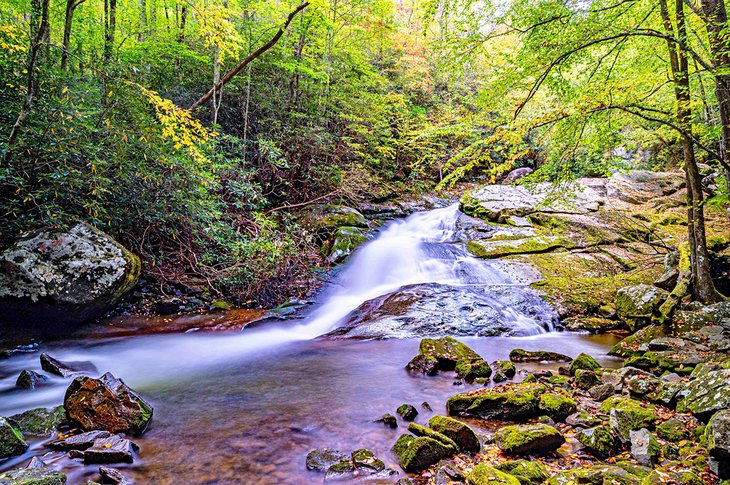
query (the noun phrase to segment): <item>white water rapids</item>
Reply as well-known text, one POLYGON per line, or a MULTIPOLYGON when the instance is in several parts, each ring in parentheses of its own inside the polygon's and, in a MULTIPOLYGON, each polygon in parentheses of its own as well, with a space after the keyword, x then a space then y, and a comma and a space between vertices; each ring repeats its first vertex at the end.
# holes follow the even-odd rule
MULTIPOLYGON (((142 336, 98 343, 62 342, 50 346, 48 350, 55 357, 64 361, 92 361, 101 372, 109 371, 135 385, 142 386, 186 375, 232 359, 248 355, 263 362, 267 354, 277 347, 297 341, 310 340, 335 329, 340 321, 364 302, 408 285, 430 283, 458 286, 483 286, 486 298, 514 330, 513 335, 533 335, 546 332, 544 325, 489 297, 489 285, 509 285, 513 282, 492 263, 474 258, 455 240, 460 214, 456 205, 415 214, 405 219, 391 222, 381 230, 378 236, 358 250, 321 297, 322 302, 300 323, 271 324, 234 334, 208 334, 200 333, 142 336)), ((45 387, 35 392, 14 394, 12 399, 0 399, 0 416, 45 404, 57 404, 67 382, 58 378, 57 385, 45 387)), ((15 378, 19 370, 37 368, 37 353, 17 356, 3 362, 5 379, 0 380, 0 391, 9 392, 14 386, 15 378)))

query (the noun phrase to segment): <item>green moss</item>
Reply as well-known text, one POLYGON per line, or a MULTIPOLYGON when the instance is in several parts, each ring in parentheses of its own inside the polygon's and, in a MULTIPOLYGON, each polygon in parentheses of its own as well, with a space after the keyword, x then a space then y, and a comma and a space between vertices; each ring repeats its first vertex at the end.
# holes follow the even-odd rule
POLYGON ((495 441, 500 449, 506 453, 512 454, 523 453, 541 453, 553 451, 561 446, 566 441, 561 433, 556 429, 548 425, 542 424, 534 424, 530 425, 522 425, 506 426, 499 429, 495 434, 495 441))
MULTIPOLYGON (((444 337, 437 339, 422 339, 419 348, 419 355, 410 362, 414 362, 417 358, 422 361, 426 360, 435 361, 437 370, 455 370, 458 375, 466 379, 473 379, 479 377, 487 377, 491 376, 492 370, 488 363, 479 355, 466 345, 451 337, 444 337)), ((424 365, 420 362, 419 367, 424 365)))
POLYGON ((428 423, 433 430, 447 437, 455 442, 461 452, 475 452, 480 450, 480 443, 478 437, 471 427, 462 422, 449 417, 436 415, 431 418, 428 423))
POLYGON ((690 438, 690 433, 686 428, 682 422, 673 418, 659 424, 656 428, 657 436, 672 443, 677 443, 682 440, 690 438))
POLYGON ((457 453, 459 447, 452 439, 441 433, 416 423, 409 423, 408 430, 415 435, 421 437, 427 437, 438 441, 448 448, 451 453, 457 453))
POLYGON ((0 418, 0 459, 6 458, 22 454, 28 447, 28 446, 19 430, 14 427, 4 418, 0 418))
POLYGON ((501 419, 518 420, 536 416, 538 412, 539 397, 547 388, 541 384, 527 383, 523 382, 517 385, 483 389, 455 395, 447 400, 447 408, 449 414, 475 416, 485 419, 501 419))
POLYGON ((600 365, 594 358, 587 354, 581 352, 576 358, 571 361, 569 368, 569 372, 571 376, 575 376, 577 370, 595 370, 600 369, 600 365))
POLYGON ((483 463, 480 463, 475 466, 467 476, 467 485, 497 485, 501 484, 508 485, 520 485, 521 482, 515 477, 483 463))
POLYGON ((602 485, 606 484, 617 485, 635 485, 640 482, 640 478, 617 466, 605 465, 597 465, 564 471, 550 478, 546 483, 549 485, 566 485, 570 484, 591 485, 602 485))
POLYGON ((538 461, 516 460, 511 460, 495 466, 496 469, 516 477, 522 485, 539 485, 549 478, 549 472, 546 466, 542 463, 538 461))
POLYGON ((547 380, 548 383, 555 386, 563 386, 569 383, 570 381, 571 380, 567 377, 558 375, 552 375, 554 376, 550 376, 547 380))
POLYGON ((576 436, 578 440, 590 453, 599 458, 604 459, 613 456, 619 452, 619 444, 617 439, 608 427, 604 426, 596 426, 596 427, 585 429, 578 432, 576 436))
POLYGON ((414 438, 408 435, 401 435, 393 447, 393 451, 398 457, 400 466, 407 472, 411 473, 421 471, 436 463, 440 460, 447 457, 453 453, 452 449, 446 446, 441 442, 429 437, 422 437, 414 438))
POLYGON ((50 468, 22 468, 24 469, 11 470, 6 472, 0 473, 0 483, 7 485, 62 485, 66 484, 66 475, 50 468))
POLYGON ((60 425, 66 421, 65 411, 62 405, 55 408, 37 408, 9 417, 8 420, 24 434, 36 436, 43 436, 47 435, 60 425))
POLYGON ((576 243, 568 239, 559 237, 535 236, 537 237, 528 237, 520 239, 482 240, 469 241, 466 248, 476 257, 484 259, 490 259, 513 255, 542 253, 552 251, 558 249, 571 249, 576 247, 576 243))
POLYGON ((540 396, 538 408, 540 412, 551 417, 554 421, 563 421, 568 416, 576 411, 577 407, 576 402, 568 397, 560 394, 552 393, 547 393, 540 396))

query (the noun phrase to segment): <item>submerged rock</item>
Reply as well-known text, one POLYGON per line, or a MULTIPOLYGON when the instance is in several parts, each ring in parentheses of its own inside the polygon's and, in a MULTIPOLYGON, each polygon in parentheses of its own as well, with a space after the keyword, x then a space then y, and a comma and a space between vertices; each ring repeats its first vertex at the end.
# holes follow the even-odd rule
POLYGON ((4 418, 0 418, 0 459, 16 456, 24 453, 28 446, 19 430, 14 427, 4 418))
POLYGON ((107 431, 102 431, 91 431, 61 439, 50 442, 46 446, 54 450, 67 451, 73 449, 83 450, 92 446, 97 439, 110 437, 112 435, 107 431))
POLYGON ((5 269, 0 274, 0 312, 6 322, 22 325, 35 325, 51 333, 62 333, 65 326, 75 325, 96 318, 113 307, 135 284, 140 275, 140 259, 104 233, 84 223, 78 223, 69 227, 56 229, 47 228, 32 233, 16 242, 0 255, 0 265, 5 269))
POLYGON ((132 482, 124 475, 118 470, 110 467, 101 466, 99 469, 99 473, 103 484, 118 485, 131 485, 132 482))
POLYGON ((559 431, 551 426, 543 424, 533 424, 529 425, 520 425, 508 426, 498 429, 494 436, 497 446, 506 453, 511 454, 534 453, 547 453, 555 450, 565 443, 565 439, 559 431))
POLYGON ((69 420, 77 424, 84 430, 107 430, 111 432, 128 432, 134 434, 140 434, 144 432, 152 417, 153 409, 144 399, 131 389, 120 379, 115 378, 111 373, 106 373, 101 378, 97 379, 84 376, 75 378, 67 390, 64 401, 64 405, 69 420))
POLYGON ((483 419, 512 420, 521 420, 537 416, 539 412, 539 400, 541 395, 546 389, 545 385, 534 383, 521 383, 516 385, 480 389, 452 396, 447 401, 447 411, 452 415, 471 416, 483 419))
POLYGON ((386 413, 386 414, 379 418, 374 421, 375 422, 379 422, 391 428, 397 428, 398 426, 396 417, 392 414, 386 413))
POLYGON ((432 374, 437 370, 449 371, 454 369, 458 375, 467 379, 472 379, 478 377, 489 377, 492 371, 488 363, 468 346, 451 337, 444 337, 437 339, 423 339, 420 344, 419 354, 406 365, 407 370, 432 374))

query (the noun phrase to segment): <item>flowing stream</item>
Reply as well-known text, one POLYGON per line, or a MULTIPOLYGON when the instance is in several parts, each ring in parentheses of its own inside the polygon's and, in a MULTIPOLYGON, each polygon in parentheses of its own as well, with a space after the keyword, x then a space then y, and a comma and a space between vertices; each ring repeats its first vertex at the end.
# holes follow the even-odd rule
MULTIPOLYGON (((412 285, 436 285, 440 288, 467 288, 471 297, 466 316, 488 310, 490 322, 497 321, 508 336, 459 337, 489 361, 506 358, 512 348, 556 350, 573 356, 583 351, 602 356, 614 340, 610 337, 551 332, 555 317, 545 303, 506 274, 498 264, 472 258, 457 239, 459 211, 456 205, 413 215, 385 226, 374 240, 360 248, 320 296, 320 302, 299 322, 268 324, 236 333, 155 335, 90 341, 72 340, 48 343, 41 349, 64 361, 91 360, 101 372, 110 371, 144 396, 156 408, 149 432, 136 440, 142 450, 134 464, 118 467, 140 484, 277 483, 321 483, 322 477, 304 469, 304 458, 309 449, 326 446, 348 451, 362 447, 371 449, 384 461, 397 469, 389 450, 399 433, 371 421, 405 402, 419 404, 427 400, 435 413, 443 413, 446 397, 473 387, 469 384, 454 385, 454 376, 447 373, 434 377, 409 376, 403 366, 417 353, 420 335, 394 332, 392 323, 374 325, 387 336, 402 337, 388 340, 352 340, 316 338, 334 330, 362 303, 412 285), (517 287, 542 305, 525 312, 506 302, 499 289, 517 287)), ((38 353, 19 354, 0 363, 0 416, 7 416, 35 407, 61 405, 68 381, 57 377, 37 391, 18 391, 13 384, 21 369, 39 369, 38 353)), ((71 485, 96 477, 96 468, 51 452, 43 460, 67 473, 71 485)), ((39 440, 25 455, 0 463, 0 470, 22 465, 33 455, 44 455, 46 451, 39 440)), ((430 414, 423 412, 416 422, 426 422, 430 414)), ((444 302, 444 312, 453 313, 444 302)))

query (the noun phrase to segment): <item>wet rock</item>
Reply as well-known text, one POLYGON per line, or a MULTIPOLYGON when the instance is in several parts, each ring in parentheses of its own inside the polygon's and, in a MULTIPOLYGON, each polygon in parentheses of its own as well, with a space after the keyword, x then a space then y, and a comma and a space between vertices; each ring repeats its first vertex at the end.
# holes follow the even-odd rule
POLYGON ((434 485, 446 485, 455 482, 459 482, 463 483, 466 477, 454 464, 446 460, 443 460, 436 465, 437 469, 434 481, 434 485))
POLYGON ((570 483, 590 485, 599 484, 606 484, 637 485, 641 482, 640 478, 617 466, 597 464, 596 465, 568 470, 559 473, 550 478, 546 483, 548 485, 562 485, 570 483))
POLYGON ((437 370, 455 370, 458 375, 469 380, 478 377, 489 377, 492 371, 487 362, 470 348, 452 337, 444 337, 437 339, 423 339, 420 344, 419 353, 406 367, 410 371, 417 371, 429 370, 431 365, 424 366, 424 362, 435 362, 437 370))
POLYGON ((518 420, 527 419, 539 415, 539 396, 547 390, 543 384, 528 383, 524 382, 516 385, 502 386, 491 388, 480 389, 452 396, 447 401, 447 410, 450 415, 470 416, 490 420, 518 420))
POLYGON ((369 339, 392 338, 430 338, 442 336, 470 336, 524 335, 532 332, 536 327, 550 329, 558 322, 558 315, 551 306, 529 287, 514 285, 491 286, 487 295, 482 286, 457 286, 435 283, 425 283, 404 286, 395 291, 365 302, 347 316, 338 328, 327 334, 328 338, 346 338, 369 339), (533 320, 537 324, 516 325, 512 312, 505 312, 505 308, 511 308, 533 320))
POLYGON ((578 369, 575 373, 575 385, 580 389, 587 390, 602 383, 595 371, 589 370, 578 369))
POLYGON ((53 441, 45 445, 48 447, 55 450, 66 451, 73 449, 84 450, 92 446, 96 439, 111 437, 111 434, 107 431, 91 431, 53 441))
POLYGON ((309 452, 306 458, 306 468, 315 471, 326 472, 329 467, 344 460, 349 460, 346 454, 334 449, 323 448, 319 449, 316 449, 309 452))
POLYGON ((144 399, 131 389, 120 379, 115 378, 111 373, 106 373, 100 379, 96 379, 84 376, 76 378, 67 389, 64 401, 64 405, 69 420, 85 430, 107 430, 111 432, 128 432, 134 434, 140 434, 144 432, 152 417, 153 409, 144 399))
POLYGON ((643 405, 641 402, 621 396, 613 396, 602 403, 600 410, 605 413, 610 413, 610 424, 612 429, 624 443, 629 442, 630 438, 630 431, 634 431, 644 428, 653 428, 654 423, 658 418, 655 405, 649 404, 643 405))
POLYGON ((540 395, 538 407, 539 412, 548 416, 557 422, 562 422, 570 415, 576 411, 577 407, 576 402, 572 399, 564 395, 555 393, 545 393, 540 395))
POLYGON ((682 400, 677 403, 677 412, 691 412, 699 419, 706 422, 714 413, 723 409, 730 408, 730 369, 721 369, 723 370, 710 371, 701 378, 692 380, 687 387, 687 391, 682 400))
POLYGON ((391 414, 388 413, 377 419, 373 422, 380 422, 391 428, 397 428, 398 426, 396 417, 391 414))
POLYGON ((496 465, 495 468, 500 471, 504 472, 517 478, 521 485, 539 485, 549 478, 549 472, 546 466, 542 463, 538 461, 516 460, 512 460, 496 465))
POLYGON ((417 409, 413 406, 409 404, 403 404, 397 408, 397 413, 406 421, 412 421, 417 417, 418 413, 417 409))
POLYGON ((66 418, 65 411, 63 406, 58 406, 55 408, 37 408, 15 415, 8 417, 8 421, 25 435, 36 436, 46 436, 53 431, 66 422, 66 418))
POLYGON ((321 252, 327 263, 332 264, 336 264, 343 261, 358 247, 368 240, 364 229, 354 227, 339 227, 334 233, 332 237, 322 247, 321 252))
POLYGON ((504 452, 510 454, 535 453, 547 453, 555 450, 565 443, 565 439, 561 433, 556 429, 550 426, 542 424, 532 424, 530 425, 520 425, 508 426, 498 429, 494 436, 497 446, 504 452))
POLYGON ((554 352, 549 352, 545 350, 535 350, 513 349, 509 354, 509 359, 513 362, 569 362, 573 359, 565 355, 554 352))
POLYGON ((471 427, 455 419, 443 416, 433 416, 428 423, 430 428, 437 432, 441 433, 455 442, 460 452, 477 452, 480 448, 480 443, 478 437, 471 427))
POLYGON ((567 417, 565 421, 568 425, 575 427, 585 428, 589 428, 600 425, 604 419, 600 416, 595 415, 584 410, 581 410, 567 417))
POLYGON ((8 472, 0 472, 0 482, 4 485, 64 485, 66 482, 66 476, 62 473, 46 467, 47 468, 28 468, 6 471, 8 472))
POLYGON ((632 330, 636 330, 649 324, 654 313, 666 299, 669 293, 657 287, 644 284, 626 287, 618 289, 616 297, 616 309, 618 317, 629 325, 632 330))
POLYGON ((19 430, 14 427, 4 418, 0 418, 0 459, 16 456, 24 453, 28 446, 19 430))
POLYGON ((516 477, 480 462, 472 470, 467 476, 467 485, 520 485, 520 481, 516 477))
POLYGON ((602 384, 597 386, 596 386, 589 389, 588 392, 591 398, 597 401, 603 401, 608 398, 615 394, 615 387, 611 384, 602 384))
POLYGON ((31 370, 23 370, 19 375, 16 381, 16 386, 23 389, 35 389, 48 381, 48 377, 31 370))
POLYGON ((370 473, 382 472, 385 468, 384 462, 378 458, 371 450, 365 449, 359 449, 352 452, 351 457, 353 463, 357 469, 366 470, 370 473))
POLYGON ((409 423, 408 430, 416 436, 421 437, 426 437, 431 438, 439 442, 449 449, 451 454, 455 454, 458 450, 458 445, 451 439, 445 435, 427 427, 414 423, 409 423))
POLYGON ((101 466, 99 469, 99 473, 101 478, 101 483, 105 484, 116 485, 131 485, 133 482, 130 480, 118 470, 110 467, 101 466))
POLYGON ((84 223, 78 223, 69 227, 57 229, 48 228, 33 232, 13 244, 0 254, 0 264, 4 269, 0 274, 0 308, 4 321, 14 324, 36 326, 51 333, 63 333, 67 327, 88 321, 101 315, 110 309, 135 285, 140 273, 140 260, 106 234, 84 223))
POLYGON ((709 464, 711 469, 719 478, 724 479, 730 478, 730 410, 726 409, 715 414, 710 420, 705 431, 705 439, 707 450, 710 456, 709 464))
POLYGON ((134 454, 138 449, 137 445, 127 439, 120 438, 115 436, 104 438, 99 438, 95 440, 92 446, 85 450, 70 450, 69 455, 72 458, 81 458, 86 464, 118 463, 123 462, 128 463, 132 463, 134 459, 134 454))
POLYGON ((366 218, 356 209, 344 206, 332 205, 316 205, 309 208, 303 215, 300 222, 304 227, 315 232, 332 234, 337 228, 344 227, 369 228, 366 218))
POLYGON ((591 428, 580 430, 576 436, 577 440, 584 446, 587 451, 598 458, 605 459, 613 456, 619 453, 621 444, 608 426, 596 426, 591 428))
POLYGON ((627 357, 636 354, 639 347, 643 344, 647 344, 655 338, 665 336, 662 326, 658 325, 651 325, 637 331, 617 344, 607 354, 622 357, 627 357))
POLYGON ((33 456, 28 464, 25 468, 43 468, 47 467, 47 465, 41 458, 37 456, 33 456))
POLYGON ((41 368, 47 372, 62 377, 70 377, 76 375, 86 373, 95 374, 99 372, 91 362, 62 362, 43 352, 40 357, 41 368))
POLYGON ((596 369, 600 369, 600 365, 594 358, 587 354, 581 352, 576 358, 571 361, 569 368, 569 373, 571 376, 575 376, 578 370, 586 370, 595 371, 596 369))
POLYGON ((349 459, 344 459, 328 467, 325 474, 325 482, 332 481, 340 481, 354 478, 354 474, 356 470, 353 462, 349 459))
POLYGON ((452 449, 438 441, 428 437, 421 437, 415 438, 410 435, 401 435, 393 446, 393 451, 398 458, 399 465, 407 472, 412 473, 419 472, 447 457, 452 454, 452 449))
POLYGON ((492 362, 491 366, 494 373, 492 379, 496 382, 500 382, 504 381, 508 379, 512 379, 516 374, 516 366, 510 361, 503 361, 502 360, 498 361, 492 362))
POLYGON ((645 427, 637 431, 630 431, 630 450, 631 454, 641 466, 653 466, 657 459, 660 453, 660 447, 655 437, 645 427))
POLYGON ((586 331, 592 333, 602 333, 611 330, 619 329, 623 327, 622 322, 608 318, 596 317, 577 317, 575 318, 570 318, 563 322, 564 326, 569 330, 574 331, 586 331))

